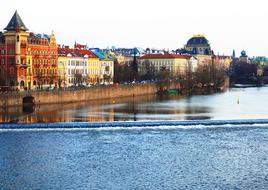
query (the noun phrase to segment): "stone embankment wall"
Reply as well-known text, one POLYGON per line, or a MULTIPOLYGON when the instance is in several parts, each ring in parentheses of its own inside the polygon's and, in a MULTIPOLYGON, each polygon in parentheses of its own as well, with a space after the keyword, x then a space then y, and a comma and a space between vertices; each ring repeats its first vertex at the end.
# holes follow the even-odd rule
MULTIPOLYGON (((23 106, 23 99, 26 97, 33 97, 36 105, 47 104, 67 103, 87 101, 115 98, 125 97, 132 96, 137 96, 151 94, 156 94, 159 90, 174 89, 178 89, 182 90, 180 83, 176 82, 170 82, 172 83, 158 84, 153 83, 147 84, 123 85, 116 86, 112 86, 96 87, 84 89, 76 90, 66 90, 44 91, 38 91, 22 92, 18 93, 14 92, 10 93, 0 93, 0 107, 15 106, 23 106)), ((226 77, 225 82, 222 88, 225 89, 229 87, 229 79, 230 78, 226 77)))
MULTIPOLYGON (((41 91, 23 92, 17 93, 15 92, 6 94, 4 93, 0 94, 0 107, 13 106, 19 106, 23 105, 23 98, 31 96, 34 97, 35 105, 42 104, 47 104, 66 103, 96 100, 112 98, 117 98, 131 96, 136 96, 150 94, 156 94, 160 88, 163 89, 160 85, 151 83, 151 84, 124 85, 116 86, 96 87, 79 90, 65 90, 45 91, 41 91)), ((177 83, 173 83, 163 88, 165 89, 170 88, 174 88, 179 89, 181 84, 177 83)))

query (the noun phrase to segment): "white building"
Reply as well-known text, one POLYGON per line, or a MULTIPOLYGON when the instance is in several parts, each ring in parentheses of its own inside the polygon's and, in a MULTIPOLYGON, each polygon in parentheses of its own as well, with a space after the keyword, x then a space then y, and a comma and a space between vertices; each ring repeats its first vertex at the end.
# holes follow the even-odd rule
POLYGON ((104 60, 100 60, 101 68, 101 69, 100 73, 102 77, 101 79, 101 83, 111 84, 113 83, 114 73, 114 61, 110 59, 102 59, 104 60))
POLYGON ((85 85, 88 81, 88 55, 84 55, 83 57, 75 55, 71 54, 73 53, 68 53, 67 56, 68 60, 67 67, 67 75, 66 73, 67 81, 67 86, 78 85, 82 84, 85 85))

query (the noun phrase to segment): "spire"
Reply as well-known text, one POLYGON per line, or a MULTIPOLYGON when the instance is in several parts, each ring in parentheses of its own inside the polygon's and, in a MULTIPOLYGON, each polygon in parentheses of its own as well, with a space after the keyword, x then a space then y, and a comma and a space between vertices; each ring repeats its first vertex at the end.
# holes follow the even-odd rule
POLYGON ((16 10, 13 16, 8 24, 4 30, 9 31, 15 31, 17 30, 26 31, 28 30, 26 26, 24 24, 21 18, 17 12, 16 10))
POLYGON ((233 50, 232 57, 233 58, 235 58, 236 54, 235 56, 235 50, 233 50))

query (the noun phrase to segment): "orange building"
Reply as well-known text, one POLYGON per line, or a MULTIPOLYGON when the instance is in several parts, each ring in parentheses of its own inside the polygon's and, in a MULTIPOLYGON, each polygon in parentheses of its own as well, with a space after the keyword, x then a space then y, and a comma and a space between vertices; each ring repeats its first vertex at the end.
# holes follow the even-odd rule
MULTIPOLYGON (((34 88, 40 88, 52 86, 57 87, 58 85, 58 70, 57 65, 58 53, 56 40, 53 31, 51 35, 39 34, 30 33, 28 46, 29 50, 29 54, 31 55, 32 61, 32 73, 31 72, 28 74, 32 74, 31 80, 32 80, 32 84, 34 88)), ((31 81, 28 81, 28 83, 31 82, 31 81)))
POLYGON ((0 86, 11 89, 28 89, 47 88, 53 85, 57 86, 58 82, 57 69, 57 59, 58 57, 56 40, 54 34, 49 35, 29 33, 27 28, 23 22, 19 15, 17 10, 4 30, 6 31, 0 33, 0 86))

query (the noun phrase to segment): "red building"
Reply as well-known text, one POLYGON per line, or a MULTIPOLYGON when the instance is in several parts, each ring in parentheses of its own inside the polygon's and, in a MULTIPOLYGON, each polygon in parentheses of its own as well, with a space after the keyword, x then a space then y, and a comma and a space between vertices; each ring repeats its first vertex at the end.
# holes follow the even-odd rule
POLYGON ((58 82, 57 69, 57 59, 58 57, 56 40, 54 34, 49 35, 29 33, 27 28, 20 17, 16 11, 7 26, 4 32, 0 32, 0 86, 5 86, 12 89, 25 89, 40 88, 47 87, 53 85, 57 86, 58 82))

